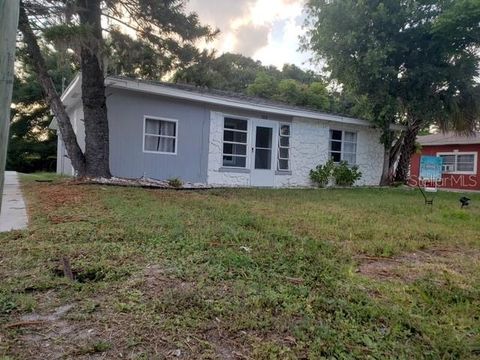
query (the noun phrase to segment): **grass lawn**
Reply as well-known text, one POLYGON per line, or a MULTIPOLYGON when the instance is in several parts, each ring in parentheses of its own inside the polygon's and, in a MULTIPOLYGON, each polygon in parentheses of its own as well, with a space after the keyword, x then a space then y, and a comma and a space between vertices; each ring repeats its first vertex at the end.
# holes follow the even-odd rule
POLYGON ((424 207, 421 195, 416 191, 397 189, 278 190, 235 189, 188 192, 82 185, 75 185, 54 177, 54 183, 36 182, 47 175, 24 176, 23 185, 31 218, 29 231, 0 234, 0 357, 10 358, 207 359, 344 359, 359 358, 382 359, 471 359, 480 357, 480 194, 469 194, 473 201, 471 208, 461 210, 458 201, 460 194, 439 193, 432 213, 424 207), (69 281, 62 275, 62 259, 66 257, 70 260, 76 281, 69 281))

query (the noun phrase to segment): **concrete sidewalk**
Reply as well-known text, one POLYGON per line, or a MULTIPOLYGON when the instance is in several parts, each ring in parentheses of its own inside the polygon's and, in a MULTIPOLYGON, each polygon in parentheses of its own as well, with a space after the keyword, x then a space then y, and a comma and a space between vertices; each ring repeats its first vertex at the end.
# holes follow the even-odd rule
POLYGON ((0 217, 0 232, 4 232, 14 230, 21 230, 27 228, 28 221, 25 203, 20 189, 18 176, 16 172, 5 172, 5 184, 3 192, 3 196, 0 217))

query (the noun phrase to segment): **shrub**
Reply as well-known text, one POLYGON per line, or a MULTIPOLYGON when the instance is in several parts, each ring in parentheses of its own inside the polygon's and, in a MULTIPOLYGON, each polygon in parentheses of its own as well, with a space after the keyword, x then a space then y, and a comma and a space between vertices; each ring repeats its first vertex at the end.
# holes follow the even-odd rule
POLYGON ((167 180, 169 185, 170 186, 174 188, 181 188, 183 185, 183 183, 181 179, 177 178, 174 178, 167 180))
POLYGON ((335 180, 336 186, 353 186, 355 182, 361 178, 362 174, 359 170, 358 165, 351 166, 350 167, 346 161, 341 161, 339 164, 335 165, 333 172, 333 176, 335 180))
POLYGON ((326 187, 332 178, 336 186, 353 186, 354 183, 361 178, 362 174, 359 170, 358 166, 349 166, 346 161, 342 161, 336 165, 331 159, 324 165, 319 165, 314 169, 310 171, 310 180, 320 187, 326 187))
POLYGON ((320 187, 324 187, 328 185, 328 183, 332 176, 335 166, 334 161, 330 160, 324 165, 318 165, 314 170, 313 168, 310 172, 310 180, 316 184, 320 187))

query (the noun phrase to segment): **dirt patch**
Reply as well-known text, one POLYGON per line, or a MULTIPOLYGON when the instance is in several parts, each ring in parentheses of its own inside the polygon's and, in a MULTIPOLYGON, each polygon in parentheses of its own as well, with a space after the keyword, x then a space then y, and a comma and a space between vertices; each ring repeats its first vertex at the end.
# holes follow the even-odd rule
POLYGON ((52 184, 48 183, 35 184, 35 189, 26 189, 33 191, 32 195, 36 198, 34 202, 29 204, 28 211, 31 217, 38 213, 43 213, 52 224, 57 224, 79 222, 90 222, 92 218, 91 214, 84 211, 75 211, 87 205, 92 209, 97 209, 101 206, 99 203, 99 197, 95 195, 96 189, 88 186, 84 186, 76 185, 76 181, 67 181, 69 182, 55 183, 52 184), (63 208, 68 208, 67 212, 62 211, 63 208))
MULTIPOLYGON (((179 278, 173 269, 159 265, 148 265, 142 273, 132 279, 132 287, 140 290, 143 296, 157 302, 156 312, 166 317, 175 317, 177 314, 193 310, 204 313, 206 304, 212 299, 218 297, 222 298, 230 296, 232 289, 228 283, 220 283, 210 287, 204 288, 196 283, 179 278)), ((246 343, 246 334, 233 334, 226 329, 227 325, 220 318, 214 318, 210 321, 198 327, 196 331, 187 334, 176 341, 172 342, 171 335, 166 338, 163 345, 165 349, 171 349, 164 352, 168 358, 190 359, 197 358, 206 358, 231 360, 248 359, 249 348, 246 343), (182 349, 171 348, 175 342, 182 344, 182 349)))
POLYGON ((42 206, 46 209, 56 209, 62 206, 70 206, 78 204, 84 202, 87 196, 87 192, 89 191, 86 187, 74 186, 66 183, 64 184, 57 184, 45 185, 37 186, 36 192, 41 200, 42 206))
POLYGON ((150 265, 146 267, 143 275, 142 288, 148 295, 156 296, 167 291, 177 291, 183 293, 195 292, 195 283, 184 281, 173 275, 173 269, 164 268, 158 265, 150 265))
POLYGON ((33 313, 22 316, 14 322, 5 325, 5 330, 15 332, 16 342, 21 343, 21 347, 14 351, 14 355, 24 358, 60 359, 70 355, 76 354, 82 347, 89 343, 94 341, 98 335, 98 331, 79 322, 74 321, 67 318, 70 311, 75 308, 73 304, 67 304, 58 307, 49 312, 43 313, 33 313))
POLYGON ((413 282, 429 274, 446 274, 454 277, 460 275, 465 275, 469 268, 468 264, 472 262, 480 262, 480 251, 476 250, 454 249, 430 249, 428 250, 421 250, 389 258, 383 258, 363 256, 358 257, 360 264, 357 271, 361 274, 368 277, 379 280, 396 280, 408 283, 413 282))
POLYGON ((61 318, 73 308, 73 305, 69 304, 58 307, 53 313, 42 315, 35 313, 30 314, 22 316, 21 320, 25 322, 32 322, 36 321, 41 322, 52 322, 60 320, 61 318))
MULTIPOLYGON (((244 343, 244 339, 234 337, 232 334, 226 333, 222 331, 220 326, 215 328, 208 331, 204 336, 204 340, 208 342, 211 345, 219 359, 227 360, 231 360, 250 359, 246 354, 248 354, 250 350, 244 343)), ((245 337, 243 334, 241 337, 245 337)))

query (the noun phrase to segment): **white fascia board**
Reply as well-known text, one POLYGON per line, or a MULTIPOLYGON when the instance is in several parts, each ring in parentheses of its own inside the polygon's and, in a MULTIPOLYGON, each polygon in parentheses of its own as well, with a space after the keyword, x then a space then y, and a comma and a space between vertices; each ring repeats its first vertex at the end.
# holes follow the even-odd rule
POLYGON ((62 95, 61 96, 61 102, 65 104, 69 99, 74 91, 77 90, 81 91, 81 73, 77 73, 75 77, 64 91, 62 95))
POLYGON ((213 95, 196 93, 179 89, 175 89, 159 85, 146 83, 132 80, 111 78, 107 78, 106 82, 106 86, 121 89, 125 89, 140 92, 166 96, 176 98, 195 101, 247 110, 266 112, 274 114, 318 120, 338 122, 348 124, 366 126, 372 126, 369 122, 364 120, 346 117, 324 113, 298 109, 286 109, 272 105, 248 103, 244 101, 233 99, 227 99, 213 95))
POLYGON ((57 119, 58 118, 54 117, 53 118, 48 127, 48 128, 52 130, 57 131, 59 130, 58 125, 57 119))

